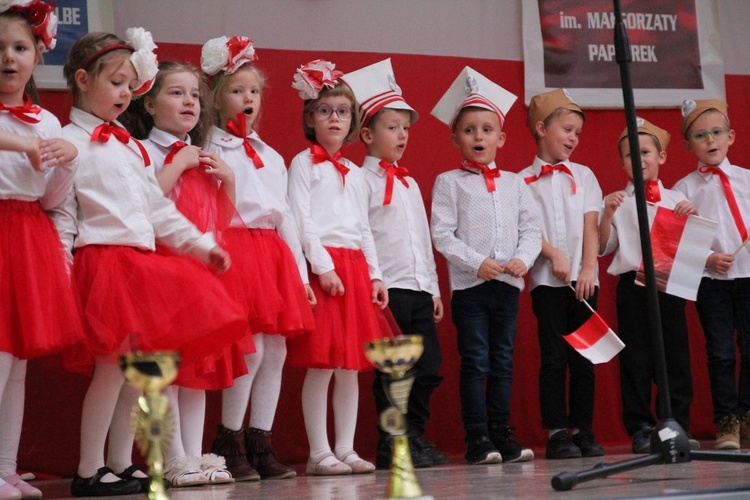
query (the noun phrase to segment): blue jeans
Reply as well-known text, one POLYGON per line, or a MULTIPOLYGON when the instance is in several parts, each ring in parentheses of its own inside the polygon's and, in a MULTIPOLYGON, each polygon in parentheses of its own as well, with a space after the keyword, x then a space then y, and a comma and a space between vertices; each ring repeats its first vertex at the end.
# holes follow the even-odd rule
POLYGON ((706 340, 706 348, 714 411, 714 423, 728 415, 743 415, 750 407, 750 278, 740 278, 732 280, 713 280, 709 278, 703 278, 698 293, 696 305, 706 340), (739 384, 736 380, 735 329, 736 331, 736 343, 740 356, 739 384))
POLYGON ((457 329, 458 352, 461 357, 460 390, 463 423, 467 433, 486 433, 489 425, 508 425, 509 419, 514 347, 518 307, 519 289, 505 283, 493 280, 468 289, 454 291, 451 302, 453 321, 457 329))

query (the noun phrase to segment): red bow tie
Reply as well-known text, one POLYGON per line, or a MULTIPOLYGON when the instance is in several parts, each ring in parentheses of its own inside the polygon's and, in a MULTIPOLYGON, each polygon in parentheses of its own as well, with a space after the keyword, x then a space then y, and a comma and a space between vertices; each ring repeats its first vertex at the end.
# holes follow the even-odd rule
POLYGON ((471 171, 471 169, 475 169, 481 172, 485 180, 487 186, 488 192, 494 192, 496 189, 495 179, 500 177, 502 172, 497 168, 491 169, 488 167, 479 163, 464 161, 462 165, 462 169, 471 171))
POLYGON ((539 174, 535 176, 531 176, 524 178, 526 184, 530 184, 537 181, 542 177, 546 175, 551 174, 555 171, 560 171, 565 173, 569 175, 572 181, 572 193, 576 195, 577 189, 574 176, 571 171, 568 167, 563 164, 558 164, 554 165, 543 165, 539 174))
POLYGON ((233 135, 242 139, 244 148, 248 157, 252 159, 253 163, 257 169, 263 168, 264 164, 261 158, 251 145, 250 140, 246 135, 246 117, 244 113, 237 113, 235 120, 230 119, 227 123, 226 129, 233 135))
POLYGON ((96 127, 93 132, 91 137, 90 142, 97 142, 107 143, 112 135, 122 143, 127 145, 131 140, 135 143, 139 150, 145 167, 151 166, 150 158, 144 146, 137 140, 131 137, 128 131, 111 122, 107 123, 105 122, 96 127))
POLYGON ((318 164, 326 161, 330 161, 342 177, 342 185, 345 185, 345 178, 350 169, 338 161, 342 158, 342 154, 340 150, 335 153, 332 157, 323 147, 318 144, 315 144, 310 148, 313 161, 313 164, 318 164))
POLYGON ((719 167, 703 166, 699 168, 700 173, 707 174, 705 173, 716 175, 720 178, 730 210, 740 235, 743 242, 748 239, 748 235, 747 228, 744 222, 734 194, 728 177, 719 167))
POLYGON ((386 186, 383 206, 388 205, 391 203, 395 178, 398 178, 401 183, 407 188, 409 188, 409 184, 405 177, 409 176, 409 171, 404 167, 399 167, 389 163, 385 160, 380 160, 379 166, 386 170, 386 186))
POLYGON ((23 99, 23 105, 19 106, 6 106, 0 102, 0 111, 7 111, 16 118, 26 123, 33 124, 39 123, 41 120, 40 114, 42 110, 40 107, 33 104, 28 96, 24 94, 23 99))
POLYGON ((650 181, 646 181, 644 187, 646 200, 649 202, 656 203, 660 201, 661 197, 658 182, 653 180, 648 180, 650 181))

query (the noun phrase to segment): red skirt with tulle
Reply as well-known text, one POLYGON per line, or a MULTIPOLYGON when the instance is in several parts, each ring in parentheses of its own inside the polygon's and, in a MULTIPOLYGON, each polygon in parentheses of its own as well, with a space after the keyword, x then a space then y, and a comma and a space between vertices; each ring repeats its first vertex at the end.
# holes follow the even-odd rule
POLYGON ((66 269, 65 254, 56 229, 37 201, 0 200, 0 352, 7 352, 20 359, 29 359, 57 351, 80 340, 83 334, 74 296, 66 269))
MULTIPOLYGON (((314 330, 315 320, 292 252, 274 229, 261 229, 229 228, 223 232, 223 242, 232 259, 232 267, 220 277, 230 295, 247 309, 250 326, 253 333, 280 334, 290 338, 314 330)), ((239 347, 243 352, 248 353, 242 341, 239 347)))
POLYGON ((169 350, 178 351, 181 355, 181 369, 186 375, 192 372, 199 374, 206 370, 212 374, 211 364, 216 363, 222 350, 229 347, 249 332, 246 316, 213 273, 199 261, 121 246, 90 245, 78 249, 75 256, 73 272, 74 280, 79 295, 86 338, 83 342, 64 352, 64 360, 68 369, 90 373, 95 357, 110 357, 115 364, 120 354, 136 350, 147 352, 169 350))
POLYGON ((372 302, 372 285, 365 256, 361 250, 325 247, 333 259, 336 273, 343 283, 345 294, 338 296, 332 296, 322 291, 317 275, 311 274, 310 283, 318 302, 313 309, 316 322, 316 329, 313 333, 297 337, 288 341, 287 346, 288 351, 287 360, 290 365, 308 368, 331 369, 339 368, 363 371, 373 367, 364 355, 364 343, 394 335, 382 310, 372 302))

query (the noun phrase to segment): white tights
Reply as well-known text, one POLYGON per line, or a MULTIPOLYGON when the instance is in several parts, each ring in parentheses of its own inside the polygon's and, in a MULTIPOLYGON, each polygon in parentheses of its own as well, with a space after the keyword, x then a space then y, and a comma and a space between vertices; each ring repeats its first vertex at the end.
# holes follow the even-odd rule
POLYGON ((17 458, 21 433, 24 410, 25 380, 27 361, 21 360, 6 352, 0 352, 0 479, 10 476, 16 473, 17 458))

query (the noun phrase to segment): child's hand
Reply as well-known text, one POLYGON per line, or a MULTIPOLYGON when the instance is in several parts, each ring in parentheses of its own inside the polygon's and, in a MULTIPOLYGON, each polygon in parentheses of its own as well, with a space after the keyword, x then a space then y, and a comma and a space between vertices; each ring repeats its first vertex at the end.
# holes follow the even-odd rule
POLYGON ((319 280, 321 287, 325 293, 334 296, 339 295, 343 295, 345 291, 343 284, 334 269, 323 274, 319 275, 319 280))
POLYGON ((512 258, 504 267, 503 272, 513 277, 520 278, 526 275, 527 270, 526 266, 520 259, 516 258, 512 258))
POLYGON ((443 305, 442 301, 440 297, 433 297, 433 318, 435 323, 439 323, 443 319, 444 311, 443 305))
POLYGON ((503 272, 503 266, 494 260, 490 258, 486 258, 482 263, 479 268, 477 272, 477 276, 481 279, 488 281, 493 279, 503 272))
POLYGON ((78 155, 78 149, 70 142, 61 138, 52 138, 54 139, 41 140, 40 145, 41 157, 47 167, 53 167, 60 164, 67 163, 75 159, 78 155))
POLYGON ((620 191, 609 194, 605 197, 603 217, 609 219, 613 216, 617 209, 621 206, 624 201, 625 197, 624 191, 620 191))
POLYGON ((576 281, 575 293, 576 299, 580 301, 589 299, 595 293, 595 271, 587 269, 582 269, 576 281))
POLYGON ((179 168, 181 172, 199 166, 201 159, 200 157, 201 153, 201 149, 196 146, 189 145, 184 147, 177 152, 174 156, 172 163, 175 167, 179 168))
POLYGON ((42 163, 43 159, 41 149, 42 139, 35 137, 17 136, 13 135, 14 139, 17 139, 16 145, 18 149, 14 148, 14 150, 25 153, 34 169, 43 173, 44 169, 42 163))
POLYGON ((200 163, 207 165, 206 172, 217 177, 222 183, 233 183, 235 178, 231 167, 219 156, 213 152, 207 151, 201 151, 200 156, 200 163))
POLYGON ((558 279, 567 284, 570 282, 570 264, 563 252, 556 248, 555 249, 550 259, 553 275, 558 279))
POLYGON ((378 305, 380 309, 384 309, 388 304, 388 293, 382 281, 383 280, 376 279, 372 281, 372 302, 378 305))
POLYGON ((679 216, 692 215, 698 215, 698 210, 690 201, 686 200, 682 200, 677 204, 674 209, 674 213, 679 216))
POLYGON ((209 264, 220 274, 226 272, 229 268, 231 264, 231 259, 228 253, 219 246, 215 246, 210 250, 209 255, 209 264))
POLYGON ((735 260, 733 255, 724 253, 712 253, 708 258, 706 262, 706 266, 710 269, 716 274, 725 274, 729 269, 735 260))
POLYGON ((317 299, 310 285, 306 283, 304 286, 305 286, 306 294, 308 302, 311 307, 313 307, 317 305, 317 299))

